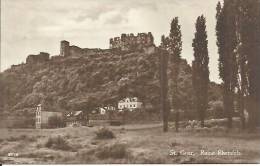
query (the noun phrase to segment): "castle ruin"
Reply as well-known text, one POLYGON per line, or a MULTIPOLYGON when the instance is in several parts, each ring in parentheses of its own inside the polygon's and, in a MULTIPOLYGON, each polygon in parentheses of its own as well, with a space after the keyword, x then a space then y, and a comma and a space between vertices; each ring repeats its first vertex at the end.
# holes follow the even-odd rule
POLYGON ((129 34, 121 34, 121 37, 115 37, 110 39, 109 44, 109 49, 91 48, 81 48, 77 46, 73 45, 70 45, 69 41, 63 40, 60 43, 60 54, 57 56, 53 56, 50 60, 50 55, 49 54, 44 52, 40 52, 40 54, 36 55, 29 55, 26 59, 26 64, 37 64, 47 62, 47 61, 69 57, 91 56, 92 55, 103 55, 108 54, 114 52, 125 52, 138 51, 142 51, 149 54, 154 52, 155 48, 153 34, 150 32, 146 33, 139 33, 135 36, 133 33, 129 34))
POLYGON ((134 51, 141 50, 146 47, 154 46, 154 40, 153 36, 151 32, 147 32, 149 33, 138 33, 136 37, 133 33, 127 34, 121 34, 121 37, 115 37, 110 39, 110 44, 109 48, 112 49, 118 49, 122 51, 134 51))
POLYGON ((40 54, 36 55, 32 55, 32 54, 27 57, 26 60, 26 64, 34 64, 41 63, 49 61, 49 57, 50 57, 49 53, 44 52, 40 52, 40 54))
POLYGON ((110 49, 106 49, 92 48, 81 48, 77 46, 73 45, 71 46, 69 42, 64 40, 62 42, 61 40, 60 47, 60 56, 65 57, 69 57, 74 56, 72 57, 86 56, 90 55, 101 54, 110 53, 110 49))

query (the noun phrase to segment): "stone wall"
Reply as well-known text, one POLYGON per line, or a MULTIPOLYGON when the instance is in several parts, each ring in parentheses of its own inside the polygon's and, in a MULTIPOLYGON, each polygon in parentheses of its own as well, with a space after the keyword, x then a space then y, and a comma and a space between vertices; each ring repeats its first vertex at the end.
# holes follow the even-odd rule
POLYGON ((34 64, 43 63, 49 61, 50 54, 49 56, 49 54, 44 52, 40 52, 40 54, 36 55, 29 55, 26 59, 26 64, 34 64))
POLYGON ((113 51, 111 49, 107 49, 93 48, 81 48, 77 46, 74 45, 70 46, 70 43, 68 41, 62 40, 60 46, 60 57, 76 57, 83 56, 96 55, 110 53, 113 51))
POLYGON ((110 49, 118 49, 122 51, 130 51, 141 50, 146 47, 153 46, 154 46, 154 40, 153 36, 151 32, 147 32, 149 33, 138 33, 136 37, 133 33, 127 34, 121 34, 121 37, 115 37, 110 39, 110 49))

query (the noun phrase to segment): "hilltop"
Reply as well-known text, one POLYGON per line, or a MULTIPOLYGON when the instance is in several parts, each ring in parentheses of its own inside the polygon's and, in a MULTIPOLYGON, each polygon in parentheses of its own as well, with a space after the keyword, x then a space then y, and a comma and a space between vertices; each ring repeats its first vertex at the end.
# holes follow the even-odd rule
MULTIPOLYGON (((90 110, 100 106, 111 105, 116 106, 118 101, 124 97, 129 96, 134 96, 139 97, 144 104, 145 110, 159 113, 160 100, 159 91, 159 81, 158 66, 159 58, 155 46, 146 47, 141 50, 132 50, 122 51, 115 49, 99 50, 101 49, 82 49, 78 47, 66 45, 67 47, 79 50, 83 50, 81 54, 76 54, 75 51, 66 50, 64 46, 64 40, 61 43, 61 53, 69 52, 69 56, 53 56, 49 59, 49 54, 43 52, 38 55, 29 55, 26 64, 17 65, 12 67, 1 74, 1 83, 4 84, 2 91, 3 104, 1 109, 7 112, 14 112, 27 111, 32 112, 35 105, 42 103, 45 109, 55 111, 80 110, 90 110), (91 53, 85 54, 91 50, 91 53)), ((179 80, 180 91, 182 102, 181 104, 183 109, 192 112, 192 91, 191 68, 186 61, 182 59, 179 80)), ((215 101, 220 100, 220 87, 214 83, 210 83, 210 101, 215 101)))

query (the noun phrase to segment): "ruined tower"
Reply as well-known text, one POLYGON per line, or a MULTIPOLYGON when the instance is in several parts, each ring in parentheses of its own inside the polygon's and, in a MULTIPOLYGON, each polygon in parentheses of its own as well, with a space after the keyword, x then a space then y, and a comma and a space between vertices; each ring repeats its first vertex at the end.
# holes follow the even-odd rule
POLYGON ((70 48, 69 44, 70 45, 68 41, 64 40, 62 42, 61 40, 60 47, 60 56, 64 56, 65 57, 69 56, 69 46, 70 48))

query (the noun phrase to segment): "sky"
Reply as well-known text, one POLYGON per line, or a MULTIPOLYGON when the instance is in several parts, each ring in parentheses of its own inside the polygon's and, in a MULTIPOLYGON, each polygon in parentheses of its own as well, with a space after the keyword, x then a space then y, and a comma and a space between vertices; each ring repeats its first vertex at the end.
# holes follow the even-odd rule
POLYGON ((1 71, 5 70, 13 64, 19 64, 26 61, 26 57, 30 54, 37 54, 42 51, 50 53, 50 55, 58 55, 59 53, 61 40, 67 40, 73 45, 83 48, 109 48, 109 38, 119 36, 123 33, 127 33, 152 32, 156 46, 160 44, 161 35, 169 35, 171 18, 178 17, 181 26, 183 45, 182 57, 185 58, 190 65, 193 59, 192 39, 194 38, 195 24, 197 17, 203 14, 206 18, 208 39, 210 78, 211 81, 220 82, 218 75, 218 57, 215 33, 215 23, 216 5, 218 0, 55 0, 1 0, 1 71))

